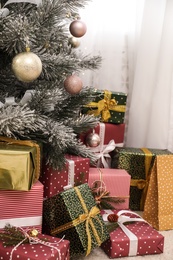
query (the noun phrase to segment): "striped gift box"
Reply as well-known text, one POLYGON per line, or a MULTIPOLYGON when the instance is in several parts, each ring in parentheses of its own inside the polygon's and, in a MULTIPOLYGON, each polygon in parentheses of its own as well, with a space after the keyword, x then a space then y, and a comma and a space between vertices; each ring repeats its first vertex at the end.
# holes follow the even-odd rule
POLYGON ((32 187, 32 189, 28 191, 3 190, 0 190, 0 229, 4 228, 5 224, 9 224, 26 228, 36 228, 41 234, 42 228, 42 220, 43 198, 43 185, 38 180, 32 187))

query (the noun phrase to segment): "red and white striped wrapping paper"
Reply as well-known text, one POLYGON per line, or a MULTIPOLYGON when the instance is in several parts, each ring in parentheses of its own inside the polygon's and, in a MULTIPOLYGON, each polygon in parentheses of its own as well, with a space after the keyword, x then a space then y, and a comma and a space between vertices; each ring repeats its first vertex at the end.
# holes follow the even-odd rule
POLYGON ((33 183, 32 189, 28 191, 3 190, 0 190, 0 229, 4 228, 5 224, 10 224, 16 226, 25 227, 32 228, 30 227, 36 228, 41 234, 42 228, 42 221, 43 199, 43 185, 38 180, 34 185, 33 183))

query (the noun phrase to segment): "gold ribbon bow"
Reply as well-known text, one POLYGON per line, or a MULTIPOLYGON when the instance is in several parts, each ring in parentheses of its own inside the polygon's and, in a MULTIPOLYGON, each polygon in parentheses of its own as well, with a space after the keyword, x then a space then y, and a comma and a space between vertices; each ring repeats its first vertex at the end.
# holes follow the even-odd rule
MULTIPOLYGON (((79 187, 74 187, 74 189, 78 196, 83 209, 85 213, 81 214, 78 218, 56 228, 51 231, 51 235, 55 235, 61 232, 76 226, 84 222, 85 222, 86 232, 88 240, 88 246, 86 254, 86 257, 91 251, 91 236, 89 226, 90 226, 96 239, 99 246, 100 246, 102 242, 99 236, 92 220, 93 219, 97 219, 99 223, 101 221, 97 218, 97 214, 101 213, 100 212, 99 208, 97 206, 93 206, 89 212, 88 210, 80 192, 81 191, 77 188, 79 187)), ((101 226, 101 223, 100 224, 101 226)))
POLYGON ((105 90, 104 93, 104 99, 101 100, 97 102, 91 102, 85 107, 96 108, 97 106, 97 109, 91 110, 86 113, 90 114, 94 114, 92 115, 97 116, 101 115, 103 121, 106 122, 107 122, 110 117, 111 117, 110 110, 120 112, 125 112, 126 108, 126 106, 124 105, 118 105, 116 100, 111 98, 112 93, 109 91, 105 90))
POLYGON ((35 181, 39 179, 40 171, 40 148, 38 144, 33 141, 25 140, 17 140, 10 138, 2 136, 0 136, 0 142, 3 142, 8 144, 9 145, 14 145, 12 144, 27 146, 31 147, 35 147, 36 149, 36 160, 37 162, 35 166, 35 178, 34 182, 35 181))
POLYGON ((146 148, 141 148, 141 149, 145 154, 145 175, 146 179, 145 180, 143 179, 133 179, 131 180, 131 184, 129 185, 134 186, 135 186, 139 189, 143 189, 142 195, 140 203, 140 210, 143 210, 144 208, 145 201, 147 193, 149 183, 151 168, 150 169, 151 165, 152 157, 153 157, 152 153, 146 148))

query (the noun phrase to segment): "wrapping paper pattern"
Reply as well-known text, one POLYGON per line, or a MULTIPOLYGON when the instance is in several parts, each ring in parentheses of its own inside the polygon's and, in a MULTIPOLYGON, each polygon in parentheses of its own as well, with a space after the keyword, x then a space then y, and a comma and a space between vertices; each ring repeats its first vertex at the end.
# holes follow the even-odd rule
POLYGON ((173 180, 173 155, 158 155, 155 160, 155 162, 151 172, 151 175, 145 204, 143 216, 152 226, 158 230, 166 230, 173 229, 173 198, 172 194, 173 180))
MULTIPOLYGON (((143 190, 145 186, 148 182, 149 180, 146 182, 145 164, 145 160, 146 156, 143 150, 139 148, 130 148, 126 147, 124 148, 120 147, 116 147, 116 148, 112 154, 112 161, 111 168, 121 169, 125 169, 131 176, 131 183, 133 179, 134 180, 140 180, 140 182, 138 186, 131 186, 130 189, 130 209, 133 210, 142 210, 144 209, 140 207, 141 197, 142 199, 143 190), (143 182, 141 186, 141 181, 143 182)), ((149 172, 149 174, 151 170, 156 156, 159 155, 167 155, 172 153, 167 150, 155 149, 149 149, 153 156, 151 162, 149 172)))
POLYGON ((89 179, 88 183, 90 188, 92 187, 94 182, 102 180, 105 186, 106 186, 106 190, 110 192, 109 195, 110 196, 120 197, 124 198, 125 201, 121 203, 111 203, 114 208, 119 209, 129 209, 129 199, 130 185, 130 181, 131 177, 125 170, 121 169, 101 169, 102 175, 101 177, 100 174, 100 173, 97 168, 90 168, 89 173, 89 179))
MULTIPOLYGON (((42 234, 39 234, 38 238, 46 239, 47 242, 54 243, 53 246, 55 247, 59 250, 59 254, 57 250, 53 250, 49 247, 42 244, 23 244, 18 247, 16 251, 15 249, 12 256, 12 260, 34 260, 38 259, 43 260, 53 260, 57 259, 62 260, 68 260, 70 259, 69 250, 69 244, 70 244, 68 240, 64 240, 60 241, 60 239, 50 236, 42 234)), ((8 260, 10 259, 10 255, 13 248, 12 246, 4 247, 1 242, 0 245, 0 259, 4 260, 8 260)))
POLYGON ((0 193, 0 229, 4 228, 5 224, 9 224, 17 226, 26 227, 33 227, 37 229, 40 233, 42 230, 42 221, 43 199, 43 185, 38 181, 31 187, 33 188, 29 191, 11 191, 1 190, 0 193))
POLYGON ((39 179, 43 184, 44 186, 44 198, 49 198, 55 195, 64 190, 64 187, 69 186, 73 187, 74 186, 89 182, 88 181, 89 170, 90 164, 90 159, 88 158, 83 158, 79 156, 67 155, 66 154, 66 159, 68 160, 65 167, 63 171, 54 170, 48 165, 43 165, 42 173, 39 179), (73 184, 72 182, 70 179, 73 179, 73 184), (73 161, 73 165, 72 163, 71 161, 73 161))
MULTIPOLYGON (((51 234, 57 228, 74 220, 80 216, 86 213, 76 192, 75 193, 75 188, 72 188, 45 200, 43 207, 43 225, 44 233, 51 234)), ((87 251, 88 246, 88 242, 89 242, 86 230, 86 221, 84 221, 74 227, 73 225, 68 229, 56 234, 57 237, 61 237, 65 235, 65 238, 70 241, 70 255, 78 257, 81 255, 85 255, 87 251)), ((88 212, 90 212, 92 208, 96 206, 95 201, 88 184, 83 184, 77 187, 76 187, 80 192, 88 212)), ((109 236, 105 225, 103 221, 100 213, 95 216, 97 217, 92 218, 93 223, 98 235, 101 242, 105 241, 109 236)), ((91 237, 91 249, 92 249, 98 246, 98 242, 94 234, 93 230, 89 225, 89 230, 91 237)))
MULTIPOLYGON (((156 230, 146 222, 136 221, 126 225, 125 227, 131 231, 134 235, 132 239, 129 238, 120 227, 117 227, 114 231, 110 233, 110 239, 109 239, 103 243, 101 247, 105 252, 111 259, 116 258, 123 257, 131 255, 137 255, 135 256, 143 255, 158 254, 163 253, 164 249, 164 236, 162 235, 156 230), (135 248, 137 245, 136 252, 134 252, 134 250, 129 251, 130 247, 130 243, 133 248, 133 244, 136 239, 136 243, 135 248)), ((130 211, 126 213, 122 215, 133 217, 131 218, 136 218, 136 215, 132 214, 134 213, 130 211)), ((102 215, 104 215, 106 211, 102 211, 102 215)), ((118 211, 112 211, 117 215, 118 211)))
POLYGON ((87 114, 92 114, 96 116, 100 116, 101 117, 100 121, 105 122, 113 123, 115 124, 119 124, 124 123, 125 111, 127 96, 127 94, 120 92, 112 92, 105 90, 103 90, 95 89, 94 98, 93 102, 92 102, 88 104, 82 109, 82 113, 87 114), (101 107, 98 106, 101 105, 101 107))

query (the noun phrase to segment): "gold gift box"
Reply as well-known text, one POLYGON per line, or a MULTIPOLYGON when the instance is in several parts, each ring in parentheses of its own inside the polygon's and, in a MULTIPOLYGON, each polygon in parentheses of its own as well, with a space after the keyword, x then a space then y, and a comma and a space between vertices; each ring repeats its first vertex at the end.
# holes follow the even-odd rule
POLYGON ((33 183, 39 178, 40 172, 40 149, 39 145, 32 141, 28 141, 14 140, 10 138, 0 137, 0 190, 19 190, 26 191, 31 189, 33 183))

